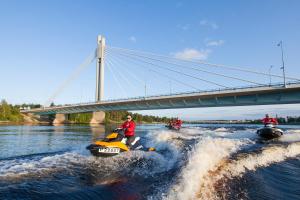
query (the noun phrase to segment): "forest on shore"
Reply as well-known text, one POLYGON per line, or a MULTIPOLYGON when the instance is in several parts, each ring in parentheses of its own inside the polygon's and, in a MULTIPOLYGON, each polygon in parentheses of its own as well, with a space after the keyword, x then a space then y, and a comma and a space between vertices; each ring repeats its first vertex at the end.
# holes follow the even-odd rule
MULTIPOLYGON (((105 123, 119 123, 125 120, 127 115, 132 115, 134 121, 138 123, 168 123, 172 118, 154 116, 148 115, 143 115, 126 111, 105 111, 105 123)), ((38 108, 42 106, 38 104, 28 104, 14 105, 10 104, 3 99, 0 103, 0 122, 9 123, 24 123, 24 115, 20 113, 20 109, 29 108, 38 108)), ((257 119, 255 120, 219 120, 205 121, 207 120, 201 121, 190 121, 185 123, 222 123, 245 124, 261 124, 261 119, 257 119)), ((79 113, 77 114, 68 114, 68 120, 72 123, 89 123, 92 117, 92 113, 79 113)), ((300 116, 288 116, 286 117, 277 117, 279 124, 300 124, 300 116)), ((50 118, 54 119, 54 114, 50 118)), ((51 105, 54 106, 54 104, 51 105)))
MULTIPOLYGON (((146 115, 142 115, 137 113, 133 113, 126 111, 106 111, 105 114, 105 123, 119 123, 125 120, 126 120, 127 115, 132 115, 134 121, 138 123, 167 123, 170 119, 171 118, 146 115)), ((20 123, 24 122, 24 116, 21 114, 20 109, 27 108, 38 108, 42 106, 38 104, 30 104, 14 105, 10 104, 4 100, 2 100, 0 104, 0 122, 8 122, 20 123)), ((92 113, 80 113, 76 114, 69 114, 68 116, 68 120, 72 123, 89 123, 92 117, 92 113)), ((54 119, 54 115, 53 115, 49 117, 54 119)), ((54 105, 53 103, 52 106, 54 105)))

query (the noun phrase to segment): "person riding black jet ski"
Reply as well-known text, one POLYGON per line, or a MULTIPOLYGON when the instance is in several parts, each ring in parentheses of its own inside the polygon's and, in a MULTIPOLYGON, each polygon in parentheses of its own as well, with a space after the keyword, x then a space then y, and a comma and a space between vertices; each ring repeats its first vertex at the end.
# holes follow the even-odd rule
POLYGON ((136 127, 135 123, 132 119, 132 117, 133 116, 129 115, 128 114, 127 119, 118 129, 122 129, 124 132, 124 134, 127 139, 126 144, 128 144, 126 145, 130 147, 132 146, 132 142, 134 142, 135 138, 135 127, 136 127))
POLYGON ((283 136, 283 132, 282 130, 275 127, 275 125, 278 125, 278 122, 276 118, 270 118, 268 114, 267 113, 264 119, 262 119, 262 123, 264 124, 264 128, 257 130, 257 134, 261 137, 265 139, 272 139, 280 137, 282 134, 283 136))

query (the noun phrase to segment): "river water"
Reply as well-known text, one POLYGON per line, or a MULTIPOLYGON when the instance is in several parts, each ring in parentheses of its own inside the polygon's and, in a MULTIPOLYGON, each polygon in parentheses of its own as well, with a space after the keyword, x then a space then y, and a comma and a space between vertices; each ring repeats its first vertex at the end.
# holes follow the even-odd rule
POLYGON ((0 199, 79 199, 120 200, 157 199, 172 200, 207 199, 300 199, 300 126, 281 126, 286 133, 278 140, 265 143, 260 141, 255 133, 259 126, 251 125, 187 125, 179 131, 169 131, 162 125, 139 125, 136 130, 145 146, 157 148, 157 152, 149 152, 137 151, 125 153, 111 158, 98 158, 91 156, 85 147, 93 141, 104 136, 113 127, 65 126, 0 126, 0 199))

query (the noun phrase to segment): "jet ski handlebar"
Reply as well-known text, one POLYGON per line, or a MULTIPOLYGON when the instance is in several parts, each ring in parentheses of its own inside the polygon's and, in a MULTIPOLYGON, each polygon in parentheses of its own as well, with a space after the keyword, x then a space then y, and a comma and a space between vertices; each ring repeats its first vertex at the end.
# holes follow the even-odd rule
POLYGON ((120 128, 117 128, 112 131, 120 134, 122 134, 124 130, 125 129, 120 128))

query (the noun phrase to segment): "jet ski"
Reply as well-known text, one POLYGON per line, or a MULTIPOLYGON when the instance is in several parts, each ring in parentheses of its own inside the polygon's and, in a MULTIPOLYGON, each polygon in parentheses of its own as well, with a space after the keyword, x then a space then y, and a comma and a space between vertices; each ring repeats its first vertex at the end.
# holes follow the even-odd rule
POLYGON ((172 120, 164 127, 166 127, 171 130, 180 130, 182 125, 182 121, 178 119, 174 120, 172 120))
POLYGON ((182 125, 168 125, 164 126, 171 130, 180 130, 181 126, 182 125))
POLYGON ((271 124, 267 124, 265 127, 258 130, 257 129, 257 134, 264 139, 268 140, 271 139, 277 138, 283 135, 283 131, 280 129, 275 127, 271 124))
POLYGON ((155 151, 155 148, 147 148, 143 147, 140 143, 140 137, 135 137, 133 141, 129 144, 128 145, 127 139, 122 133, 122 129, 116 129, 111 133, 104 138, 104 139, 97 141, 94 143, 86 147, 91 153, 92 155, 97 156, 105 157, 114 156, 120 154, 120 153, 134 150, 155 151))

